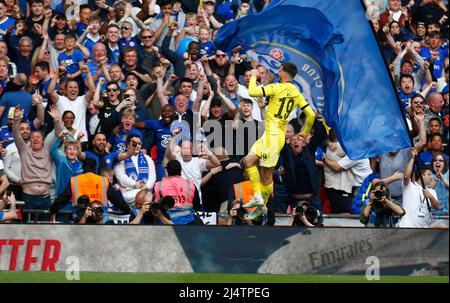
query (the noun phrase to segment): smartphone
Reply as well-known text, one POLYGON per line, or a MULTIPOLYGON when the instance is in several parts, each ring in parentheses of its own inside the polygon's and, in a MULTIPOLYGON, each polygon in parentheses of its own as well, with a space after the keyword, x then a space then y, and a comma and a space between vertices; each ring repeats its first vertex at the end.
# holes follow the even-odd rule
POLYGON ((129 94, 124 94, 124 99, 128 99, 130 96, 129 94))

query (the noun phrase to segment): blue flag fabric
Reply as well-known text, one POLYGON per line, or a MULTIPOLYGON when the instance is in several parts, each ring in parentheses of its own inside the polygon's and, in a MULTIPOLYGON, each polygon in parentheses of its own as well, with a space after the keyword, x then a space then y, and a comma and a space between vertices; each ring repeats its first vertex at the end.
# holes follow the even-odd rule
POLYGON ((240 44, 251 58, 255 58, 274 73, 278 72, 282 62, 290 61, 296 64, 299 72, 294 80, 299 86, 305 97, 315 109, 322 113, 330 127, 336 130, 340 142, 350 159, 362 159, 408 147, 411 141, 386 68, 376 41, 359 0, 324 1, 316 0, 273 0, 261 13, 236 20, 227 24, 220 29, 216 37, 215 44, 220 50, 229 51, 240 44))

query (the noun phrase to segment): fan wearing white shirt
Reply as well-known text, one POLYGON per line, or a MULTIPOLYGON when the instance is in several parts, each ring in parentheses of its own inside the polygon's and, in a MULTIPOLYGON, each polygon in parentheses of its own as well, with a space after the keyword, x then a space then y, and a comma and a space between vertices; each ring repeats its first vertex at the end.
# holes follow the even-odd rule
POLYGON ((416 148, 411 148, 411 158, 404 172, 403 184, 403 202, 402 206, 406 213, 402 218, 399 224, 399 227, 417 228, 428 228, 432 221, 431 208, 432 207, 438 211, 440 208, 440 204, 437 198, 436 192, 429 186, 434 182, 430 168, 424 167, 418 169, 415 173, 415 181, 411 181, 410 177, 414 166, 414 160, 418 154, 416 148))
POLYGON ((91 74, 87 66, 84 65, 80 67, 80 71, 85 72, 87 76, 88 90, 84 96, 79 96, 80 89, 79 84, 76 79, 68 79, 65 85, 66 92, 66 96, 61 96, 55 92, 55 88, 59 77, 57 72, 50 83, 47 92, 53 104, 55 104, 60 114, 62 114, 68 110, 72 111, 75 115, 75 119, 73 123, 73 127, 85 135, 81 140, 81 142, 86 142, 88 137, 86 127, 86 110, 91 101, 95 91, 95 85, 91 74))
POLYGON ((333 171, 337 173, 347 170, 351 170, 354 177, 352 187, 353 197, 357 196, 362 183, 366 177, 370 175, 372 172, 369 159, 351 160, 346 154, 346 156, 338 161, 338 162, 325 158, 322 160, 325 165, 333 171))
POLYGON ((205 152, 209 159, 205 159, 197 157, 193 157, 193 147, 192 143, 188 140, 182 141, 181 147, 177 144, 180 140, 180 134, 179 130, 176 130, 173 136, 166 153, 168 160, 178 160, 181 164, 182 168, 182 172, 181 176, 185 179, 192 180, 197 188, 200 189, 201 183, 202 173, 208 171, 212 168, 218 167, 220 164, 220 162, 216 156, 202 143, 202 148, 205 152))
POLYGON ((138 192, 143 189, 152 189, 156 180, 156 174, 154 162, 148 155, 144 154, 141 148, 142 142, 139 136, 132 134, 128 136, 127 143, 128 150, 133 142, 130 140, 134 138, 134 142, 136 143, 135 151, 131 158, 122 161, 117 164, 114 169, 116 177, 122 186, 122 194, 124 199, 131 208, 133 208, 135 204, 135 197, 138 192))
POLYGON ((249 90, 248 88, 249 86, 251 70, 247 70, 244 74, 244 85, 238 84, 237 95, 242 99, 249 99, 253 101, 253 105, 252 114, 254 120, 260 121, 265 120, 265 114, 264 107, 265 109, 264 103, 264 99, 261 105, 259 102, 257 97, 251 97, 249 94, 249 90))

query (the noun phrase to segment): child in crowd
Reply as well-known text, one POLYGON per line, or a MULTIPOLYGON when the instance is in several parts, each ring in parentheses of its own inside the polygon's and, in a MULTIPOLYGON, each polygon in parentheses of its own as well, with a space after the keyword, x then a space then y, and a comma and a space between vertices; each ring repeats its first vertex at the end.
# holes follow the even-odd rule
POLYGON ((198 25, 197 16, 194 12, 189 12, 186 16, 185 27, 193 28, 198 25))
POLYGON ((81 74, 80 66, 84 64, 85 60, 83 53, 79 50, 75 48, 77 43, 76 37, 72 34, 68 34, 65 38, 65 44, 66 50, 58 55, 58 62, 60 70, 62 71, 67 78, 71 79, 75 78, 79 78, 81 74))
POLYGON ((414 79, 411 75, 405 74, 403 74, 400 79, 400 88, 398 92, 401 101, 404 109, 410 106, 410 102, 413 97, 417 94, 414 90, 414 79))
MULTIPOLYGON (((89 24, 92 14, 92 10, 90 6, 85 4, 79 6, 79 14, 78 18, 79 18, 78 22, 76 22, 76 32, 77 36, 81 36, 86 29, 89 24)), ((75 20, 77 19, 72 19, 75 20)))
MULTIPOLYGON (((121 121, 121 125, 118 129, 118 133, 113 132, 110 137, 108 144, 106 148, 108 151, 119 152, 119 153, 126 152, 127 139, 130 134, 135 134, 142 139, 142 135, 140 131, 133 127, 134 123, 135 123, 136 115, 135 111, 130 108, 126 108, 122 114, 121 121)), ((125 94, 125 100, 127 97, 125 94)))
POLYGON ((210 29, 206 27, 201 27, 199 33, 200 44, 201 50, 201 56, 206 55, 210 57, 215 55, 217 49, 213 42, 211 41, 210 36, 210 29))
POLYGON ((90 54, 90 58, 93 59, 92 49, 96 43, 101 42, 101 37, 99 31, 100 33, 101 24, 100 19, 97 17, 93 17, 95 18, 92 18, 89 25, 81 36, 79 37, 78 42, 83 45, 89 50, 90 54))

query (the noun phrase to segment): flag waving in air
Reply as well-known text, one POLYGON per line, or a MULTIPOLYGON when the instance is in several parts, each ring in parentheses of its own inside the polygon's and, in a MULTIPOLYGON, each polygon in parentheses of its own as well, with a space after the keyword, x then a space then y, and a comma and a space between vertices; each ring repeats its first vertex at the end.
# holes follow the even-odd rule
POLYGON ((350 159, 362 159, 396 150, 410 146, 409 135, 393 88, 376 41, 359 0, 337 1, 301 0, 273 0, 265 9, 258 14, 238 19, 223 26, 216 35, 215 45, 223 51, 230 51, 238 45, 252 58, 257 60, 276 75, 282 62, 290 61, 298 66, 298 74, 294 80, 310 104, 325 117, 328 126, 336 130, 340 142, 350 159))

